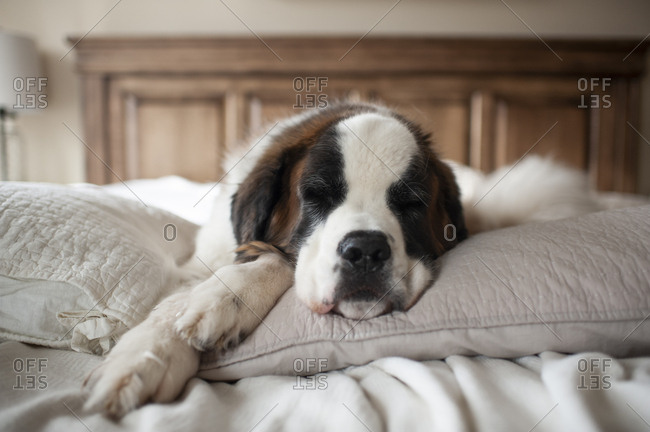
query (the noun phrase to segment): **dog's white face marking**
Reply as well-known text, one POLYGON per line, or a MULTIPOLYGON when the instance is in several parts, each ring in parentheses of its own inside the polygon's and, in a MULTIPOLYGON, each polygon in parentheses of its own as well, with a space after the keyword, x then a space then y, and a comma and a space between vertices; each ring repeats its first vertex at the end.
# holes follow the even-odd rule
POLYGON ((400 222, 387 203, 390 186, 400 181, 418 153, 418 145, 413 135, 404 124, 395 118, 374 113, 367 113, 352 117, 336 125, 335 132, 342 163, 342 176, 346 186, 343 201, 318 223, 299 250, 295 279, 298 296, 315 312, 324 313, 334 310, 349 318, 368 318, 410 305, 431 280, 431 272, 418 258, 408 256, 400 222))

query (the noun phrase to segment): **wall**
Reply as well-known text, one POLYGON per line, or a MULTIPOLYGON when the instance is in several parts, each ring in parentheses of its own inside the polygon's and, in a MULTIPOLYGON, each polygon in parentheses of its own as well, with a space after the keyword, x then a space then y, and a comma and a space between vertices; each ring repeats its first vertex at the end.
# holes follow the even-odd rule
MULTIPOLYGON (((65 38, 70 35, 130 35, 250 35, 248 26, 261 36, 276 34, 347 34, 362 35, 375 25, 371 35, 384 34, 535 37, 529 27, 542 37, 623 37, 641 40, 650 33, 650 3, 646 0, 626 0, 615 2, 609 0, 537 1, 514 0, 498 1, 462 0, 402 0, 389 12, 395 1, 238 0, 215 1, 211 0, 185 0, 181 2, 168 0, 98 0, 90 2, 81 0, 24 0, 20 1, 0 0, 0 28, 25 34, 35 38, 44 58, 48 82, 48 108, 38 115, 20 117, 17 121, 23 137, 26 162, 23 179, 34 181, 75 182, 84 180, 85 147, 62 125, 63 121, 77 133, 81 133, 81 112, 79 88, 74 71, 74 51, 61 59, 70 48, 65 38)), ((640 139, 642 192, 650 194, 650 146, 640 139)), ((650 80, 644 82, 642 125, 639 131, 650 140, 650 80)))

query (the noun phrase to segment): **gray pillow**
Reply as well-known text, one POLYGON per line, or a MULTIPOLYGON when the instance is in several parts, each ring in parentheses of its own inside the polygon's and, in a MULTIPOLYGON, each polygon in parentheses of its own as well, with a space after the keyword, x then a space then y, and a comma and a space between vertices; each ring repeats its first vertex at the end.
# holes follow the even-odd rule
POLYGON ((208 379, 225 380, 268 374, 311 374, 369 362, 380 357, 401 356, 419 360, 444 358, 453 354, 517 357, 549 350, 563 352, 600 351, 619 356, 650 355, 650 206, 600 212, 576 218, 521 226, 479 234, 462 243, 439 260, 439 274, 434 284, 410 311, 383 316, 360 322, 332 315, 318 316, 298 302, 293 289, 288 291, 252 335, 234 350, 204 354, 200 376, 208 379))

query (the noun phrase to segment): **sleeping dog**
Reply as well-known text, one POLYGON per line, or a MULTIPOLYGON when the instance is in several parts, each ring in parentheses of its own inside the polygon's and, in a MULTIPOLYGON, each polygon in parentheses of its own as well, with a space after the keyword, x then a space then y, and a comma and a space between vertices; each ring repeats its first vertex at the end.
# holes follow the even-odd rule
MULTIPOLYGON (((232 347, 253 331, 286 290, 294 285, 299 299, 316 314, 333 313, 356 320, 409 309, 433 282, 436 259, 468 236, 460 195, 452 169, 433 152, 429 138, 419 127, 389 109, 370 104, 339 103, 320 110, 310 111, 277 124, 241 156, 236 158, 220 188, 211 220, 198 234, 195 254, 185 268, 201 280, 190 289, 182 290, 162 301, 144 322, 126 333, 100 366, 85 380, 91 394, 88 403, 118 418, 146 401, 167 402, 175 399, 189 379, 197 373, 201 351, 232 347)), ((476 193, 485 180, 471 176, 467 178, 476 193)), ((471 220, 480 229, 480 216, 472 209, 471 220)), ((535 219, 533 214, 518 214, 518 222, 535 219)), ((576 190, 584 187, 579 178, 573 180, 576 190)))

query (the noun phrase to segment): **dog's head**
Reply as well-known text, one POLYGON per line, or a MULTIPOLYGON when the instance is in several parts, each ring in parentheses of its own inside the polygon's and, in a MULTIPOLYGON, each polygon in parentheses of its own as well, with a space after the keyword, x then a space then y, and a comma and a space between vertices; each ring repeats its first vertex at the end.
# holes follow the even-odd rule
POLYGON ((289 126, 277 135, 234 197, 232 213, 236 236, 244 259, 250 259, 251 249, 262 250, 257 241, 268 246, 268 250, 281 250, 296 264, 295 283, 298 296, 309 308, 318 313, 333 311, 350 318, 369 318, 395 310, 407 310, 433 281, 435 259, 467 236, 455 181, 449 168, 432 152, 428 138, 416 126, 390 111, 368 105, 341 105, 324 110, 289 126), (253 241, 258 246, 247 248, 253 241))

